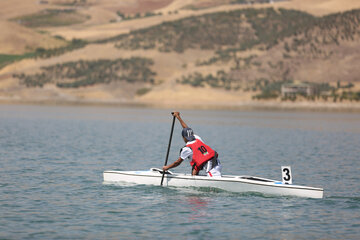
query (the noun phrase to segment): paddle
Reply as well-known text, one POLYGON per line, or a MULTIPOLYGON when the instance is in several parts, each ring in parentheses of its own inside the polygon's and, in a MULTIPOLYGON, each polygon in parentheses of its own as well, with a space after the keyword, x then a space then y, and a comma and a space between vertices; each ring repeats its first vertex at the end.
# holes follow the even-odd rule
MULTIPOLYGON (((173 118, 171 130, 169 142, 167 152, 166 158, 164 166, 166 166, 167 165, 169 153, 171 144, 172 138, 174 127, 175 120, 175 116, 173 116, 173 118)), ((165 171, 163 171, 162 176, 161 182, 161 186, 163 185, 164 175, 165 175, 165 171)), ((173 112, 172 113, 173 115, 173 112)))

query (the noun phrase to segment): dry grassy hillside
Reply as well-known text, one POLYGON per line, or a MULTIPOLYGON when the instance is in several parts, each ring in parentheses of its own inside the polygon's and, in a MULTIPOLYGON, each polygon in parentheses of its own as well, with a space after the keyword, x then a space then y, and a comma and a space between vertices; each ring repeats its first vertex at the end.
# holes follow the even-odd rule
POLYGON ((295 0, 293 1, 289 1, 284 3, 281 7, 299 10, 307 12, 316 16, 323 16, 325 15, 334 13, 347 11, 353 9, 360 8, 360 1, 356 0, 295 0))
POLYGON ((44 6, 35 3, 35 1, 11 0, 13 1, 0 1, 0 27, 1 31, 0 40, 0 54, 21 54, 25 52, 29 52, 39 47, 44 47, 49 48, 58 47, 64 45, 64 41, 58 40, 60 39, 55 39, 48 34, 41 33, 32 29, 29 29, 14 22, 9 20, 16 17, 32 13, 43 10, 44 6))
MULTIPOLYGON (((34 1, 14 0, 5 0, 0 2, 0 26, 2 30, 2 37, 0 41, 1 48, 0 53, 18 53, 28 51, 35 48, 32 43, 39 42, 37 46, 51 47, 60 46, 62 43, 53 39, 50 36, 60 35, 69 40, 76 38, 99 39, 130 31, 136 28, 154 25, 166 21, 183 18, 192 15, 199 15, 212 12, 249 7, 241 5, 225 5, 232 1, 212 0, 126 0, 122 1, 112 0, 104 0, 100 1, 90 0, 83 1, 63 0, 34 1), (8 31, 15 26, 9 24, 9 19, 36 13, 46 9, 58 9, 60 9, 76 7, 80 13, 90 16, 88 20, 83 24, 72 26, 40 29, 48 32, 51 34, 39 34, 39 29, 33 31, 24 35, 24 30, 15 27, 12 32, 8 31), (137 19, 131 23, 118 21, 120 20, 117 14, 119 11, 127 14, 131 14, 151 12, 161 12, 162 16, 145 19, 137 19), (199 10, 189 10, 188 6, 194 6, 199 8, 199 10), (8 39, 15 39, 16 44, 12 44, 8 39), (45 37, 48 44, 42 44, 45 37), (19 31, 19 37, 13 36, 19 31), (42 2, 47 4, 40 4, 42 2)), ((270 6, 302 10, 318 16, 348 10, 355 8, 360 8, 360 1, 354 0, 293 0, 271 4, 260 4, 260 7, 266 7, 270 6)), ((258 7, 258 5, 253 5, 250 7, 258 7)))
MULTIPOLYGON (((229 4, 235 1, 205 0, 103 0, 75 0, 23 1, 0 1, 0 27, 3 33, 0 37, 0 98, 4 101, 35 101, 134 103, 187 105, 189 96, 200 106, 235 106, 264 104, 263 100, 255 100, 254 97, 284 104, 289 104, 280 100, 279 90, 282 83, 313 82, 324 90, 324 95, 316 97, 316 103, 340 101, 354 105, 349 99, 358 99, 359 84, 360 44, 359 14, 355 12, 339 13, 360 7, 360 0, 297 0, 247 5, 241 4, 229 4), (75 19, 64 23, 63 18, 75 19), (47 16, 52 21, 45 21, 47 16)), ((313 99, 299 98, 296 101, 313 101, 313 99)))
MULTIPOLYGON (((232 1, 208 0, 129 0, 122 1, 112 0, 94 1, 96 0, 77 1, 57 0, 41 1, 5 0, 0 2, 0 26, 3 31, 0 41, 1 48, 0 53, 21 53, 28 52, 39 47, 54 47, 63 45, 64 43, 50 36, 61 36, 68 40, 75 38, 88 39, 100 39, 107 37, 114 36, 121 33, 126 33, 134 29, 155 25, 165 21, 180 19, 192 15, 200 15, 212 12, 249 7, 245 5, 225 5, 232 1), (14 27, 8 20, 14 18, 36 13, 46 9, 63 9, 76 7, 80 13, 90 16, 84 24, 75 24, 74 26, 58 27, 45 27, 33 30, 25 34, 23 28, 14 27), (162 16, 155 16, 151 18, 145 18, 135 19, 129 22, 122 22, 116 12, 121 12, 132 15, 138 13, 143 14, 150 11, 161 12, 162 16), (191 10, 187 6, 195 6, 199 8, 198 10, 191 10), (8 39, 15 39, 14 43, 8 39), (40 4, 40 2, 45 2, 48 4, 40 4), (18 31, 20 36, 15 36, 18 31)), ((271 4, 252 5, 251 7, 266 7, 270 6, 302 10, 315 15, 322 15, 356 8, 360 8, 360 1, 354 0, 293 0, 271 4)))

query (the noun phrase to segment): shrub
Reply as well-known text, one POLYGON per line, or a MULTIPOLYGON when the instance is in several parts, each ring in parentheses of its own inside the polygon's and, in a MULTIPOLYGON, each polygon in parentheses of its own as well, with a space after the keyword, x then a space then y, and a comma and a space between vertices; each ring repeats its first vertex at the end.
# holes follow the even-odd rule
POLYGON ((144 95, 150 91, 151 91, 151 88, 141 88, 137 90, 136 93, 136 94, 140 96, 144 95))
POLYGON ((41 74, 27 75, 23 74, 15 75, 13 76, 20 79, 20 82, 28 87, 41 87, 47 83, 56 83, 57 86, 61 88, 75 88, 103 83, 107 84, 114 81, 126 81, 131 83, 140 82, 154 84, 154 80, 153 77, 157 74, 149 69, 153 64, 153 60, 145 58, 133 57, 128 59, 103 60, 87 61, 68 62, 45 67, 42 67, 43 72, 41 74))

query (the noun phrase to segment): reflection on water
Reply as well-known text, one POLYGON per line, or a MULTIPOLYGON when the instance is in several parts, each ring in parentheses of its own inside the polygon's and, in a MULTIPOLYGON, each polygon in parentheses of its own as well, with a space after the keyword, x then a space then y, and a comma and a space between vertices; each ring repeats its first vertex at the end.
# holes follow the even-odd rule
POLYGON ((186 203, 189 207, 191 211, 189 218, 190 222, 191 222, 199 218, 205 218, 210 216, 208 207, 208 202, 206 198, 202 198, 197 196, 190 196, 186 197, 186 203))

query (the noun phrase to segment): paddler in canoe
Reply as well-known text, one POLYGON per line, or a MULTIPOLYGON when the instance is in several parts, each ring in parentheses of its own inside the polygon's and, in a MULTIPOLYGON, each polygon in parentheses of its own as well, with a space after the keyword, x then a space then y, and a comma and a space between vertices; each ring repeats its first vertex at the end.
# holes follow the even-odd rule
POLYGON ((186 145, 181 149, 179 158, 171 164, 162 167, 164 171, 168 170, 176 167, 180 165, 186 158, 189 162, 192 167, 192 175, 198 175, 201 170, 206 172, 207 176, 212 177, 221 177, 221 173, 222 167, 218 158, 218 153, 204 143, 202 139, 198 136, 194 134, 192 129, 188 127, 186 123, 181 119, 179 112, 174 112, 173 114, 179 121, 182 127, 182 136, 184 141, 186 145))

